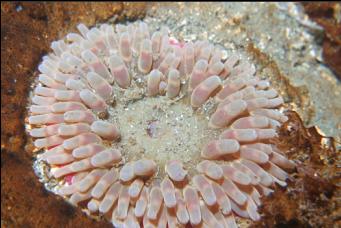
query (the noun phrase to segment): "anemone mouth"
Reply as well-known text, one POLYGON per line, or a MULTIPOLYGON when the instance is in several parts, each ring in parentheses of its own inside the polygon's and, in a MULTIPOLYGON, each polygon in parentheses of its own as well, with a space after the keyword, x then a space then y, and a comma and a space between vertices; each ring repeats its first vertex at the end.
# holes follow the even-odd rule
POLYGON ((127 24, 114 27, 107 24, 89 29, 81 23, 78 27, 80 34, 69 33, 64 40, 53 42, 51 46, 54 52, 44 57, 39 67, 39 84, 35 87, 28 121, 31 136, 36 137, 35 146, 46 150, 38 156, 38 162, 46 162, 49 168, 46 172, 57 182, 54 191, 75 205, 85 204, 90 213, 103 215, 111 220, 114 226, 138 227, 151 225, 168 226, 192 224, 213 227, 236 226, 234 215, 255 220, 261 219, 256 208, 261 204, 260 197, 269 194, 274 184, 286 186, 287 173, 282 169, 291 170, 294 166, 271 141, 276 135, 276 128, 288 119, 278 109, 283 103, 283 99, 270 87, 270 83, 255 76, 256 67, 235 54, 226 56, 224 50, 206 41, 181 43, 171 37, 166 27, 152 33, 145 22, 127 24))

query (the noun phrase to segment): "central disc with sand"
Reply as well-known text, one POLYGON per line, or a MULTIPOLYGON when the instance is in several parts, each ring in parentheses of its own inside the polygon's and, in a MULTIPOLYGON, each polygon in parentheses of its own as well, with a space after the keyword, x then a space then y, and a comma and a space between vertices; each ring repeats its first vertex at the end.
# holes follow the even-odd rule
POLYGON ((195 172, 195 167, 200 161, 200 149, 211 140, 218 137, 219 130, 210 129, 208 126, 207 114, 203 112, 195 112, 188 103, 188 96, 184 96, 176 101, 170 99, 164 96, 156 97, 141 97, 138 101, 135 97, 122 103, 118 97, 115 107, 109 109, 110 115, 109 121, 115 123, 120 130, 121 136, 121 140, 113 145, 124 151, 124 157, 128 160, 137 160, 141 158, 153 159, 159 167, 159 171, 157 176, 164 178, 164 167, 168 161, 175 160, 182 161, 187 170, 191 172, 195 172))

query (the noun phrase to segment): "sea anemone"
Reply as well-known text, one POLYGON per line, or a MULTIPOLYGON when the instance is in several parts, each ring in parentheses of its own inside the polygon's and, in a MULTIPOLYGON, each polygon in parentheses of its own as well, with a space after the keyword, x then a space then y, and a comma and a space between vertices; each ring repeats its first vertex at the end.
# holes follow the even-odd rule
POLYGON ((287 172, 296 166, 271 142, 277 136, 276 129, 288 119, 278 108, 283 104, 283 100, 274 89, 269 88, 270 83, 255 76, 256 69, 254 65, 239 58, 237 54, 226 56, 221 48, 206 41, 200 41, 183 43, 170 36, 169 29, 164 27, 151 34, 146 23, 140 22, 126 25, 119 24, 115 27, 105 24, 89 29, 81 23, 78 27, 80 34, 70 33, 64 39, 51 43, 52 53, 45 56, 38 68, 41 73, 34 91, 29 120, 31 137, 37 138, 34 143, 35 147, 47 149, 37 159, 49 163, 49 173, 60 182, 55 191, 74 205, 85 204, 90 213, 103 215, 111 220, 114 227, 154 227, 170 227, 201 224, 205 227, 237 227, 234 215, 255 220, 261 219, 257 209, 261 204, 261 197, 270 193, 275 184, 286 186, 287 172), (183 148, 182 139, 199 149, 188 148, 191 152, 176 153, 168 147, 183 148), (189 124, 170 134, 177 121, 189 124), (161 120, 160 114, 153 116, 148 111, 160 112, 167 117, 161 120), (147 119, 147 123, 143 121, 134 121, 130 118, 147 119), (186 127, 188 135, 183 138, 181 134, 186 127), (142 148, 134 148, 137 144, 146 146, 142 148), (138 137, 144 132, 143 140, 138 137), (149 145, 152 151, 145 151, 149 145), (164 148, 161 153, 158 147, 164 148))

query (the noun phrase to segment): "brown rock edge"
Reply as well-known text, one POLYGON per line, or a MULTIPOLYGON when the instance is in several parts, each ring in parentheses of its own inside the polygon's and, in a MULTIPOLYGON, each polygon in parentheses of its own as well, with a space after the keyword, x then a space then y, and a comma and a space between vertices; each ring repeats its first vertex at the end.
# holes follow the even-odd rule
MULTIPOLYGON (((341 194, 340 160, 341 154, 336 148, 336 143, 333 138, 324 137, 316 127, 306 128, 300 116, 295 111, 287 111, 288 121, 281 126, 278 138, 271 140, 273 144, 277 145, 289 158, 297 163, 296 169, 292 172, 286 188, 276 187, 274 193, 270 196, 263 199, 260 211, 262 218, 259 222, 254 223, 249 227, 274 227, 281 228, 288 227, 292 228, 311 227, 341 227, 341 210, 339 197, 341 194)), ((281 74, 275 61, 271 60, 267 54, 262 52, 250 44, 246 49, 260 64, 271 68, 274 73, 274 82, 285 92, 284 98, 289 104, 294 103, 307 110, 312 113, 305 97, 300 94, 306 92, 299 88, 293 87, 285 76, 281 74)))
POLYGON ((93 25, 97 22, 105 21, 115 15, 120 19, 135 19, 145 14, 146 5, 142 3, 73 3, 69 2, 49 3, 26 3, 22 2, 10 3, 1 3, 1 227, 113 227, 108 222, 97 222, 85 216, 81 211, 69 205, 62 199, 46 191, 35 175, 32 168, 32 149, 25 147, 27 139, 24 126, 24 119, 26 115, 26 109, 28 94, 35 70, 43 55, 50 51, 49 46, 52 41, 65 36, 67 31, 75 31, 77 24, 81 22, 89 26, 93 25))
POLYGON ((340 179, 338 164, 340 160, 340 151, 336 151, 334 139, 322 136, 316 127, 305 128, 301 119, 297 113, 293 111, 289 111, 285 114, 290 118, 287 122, 283 124, 279 131, 279 137, 273 141, 291 159, 296 161, 297 165, 296 169, 291 175, 287 188, 276 187, 273 194, 262 201, 263 205, 261 207, 262 220, 252 225, 251 227, 288 227, 292 228, 307 227, 340 227, 341 223, 340 218, 340 206, 339 197, 341 193, 340 183, 340 179))
POLYGON ((323 56, 326 63, 334 72, 341 81, 341 2, 306 2, 306 3, 302 3, 306 13, 308 14, 310 18, 324 28, 325 32, 323 43, 323 56))

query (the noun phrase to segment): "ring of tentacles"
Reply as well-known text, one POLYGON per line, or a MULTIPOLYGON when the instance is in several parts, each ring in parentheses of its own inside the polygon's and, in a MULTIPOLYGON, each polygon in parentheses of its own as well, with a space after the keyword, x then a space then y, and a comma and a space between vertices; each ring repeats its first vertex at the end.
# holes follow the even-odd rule
POLYGON ((234 216, 238 216, 257 220, 261 219, 257 209, 261 204, 261 197, 270 194, 275 183, 286 187, 287 171, 295 167, 271 141, 276 136, 276 129, 288 119, 278 108, 283 104, 283 100, 274 89, 269 88, 269 82, 256 77, 254 65, 239 59, 238 55, 231 55, 223 59, 223 50, 207 41, 201 41, 181 43, 169 36, 169 30, 165 27, 151 34, 145 22, 114 26, 106 24, 89 29, 83 24, 78 25, 79 34, 73 33, 68 34, 65 39, 53 42, 51 46, 54 52, 45 56, 38 68, 41 73, 38 78, 39 82, 34 90, 29 120, 31 136, 37 138, 34 143, 35 147, 46 149, 40 158, 49 163, 51 175, 61 181, 61 185, 57 192, 68 199, 74 205, 80 204, 85 205, 91 213, 102 215, 110 220, 115 227, 171 227, 191 225, 200 225, 204 227, 237 227, 234 216), (209 102, 214 106, 207 122, 207 128, 221 130, 220 135, 199 149, 201 160, 196 166, 196 173, 191 176, 181 160, 171 159, 161 168, 153 159, 141 157, 130 160, 124 158, 125 151, 113 148, 110 143, 114 144, 124 137, 115 124, 105 118, 107 109, 113 107, 116 90, 127 91, 133 84, 141 87, 147 100, 153 97, 162 97, 176 102, 179 97, 186 99, 189 107, 196 112, 209 102), (164 174, 161 179, 155 178, 161 169, 164 174), (140 73, 132 75, 133 69, 140 73))

